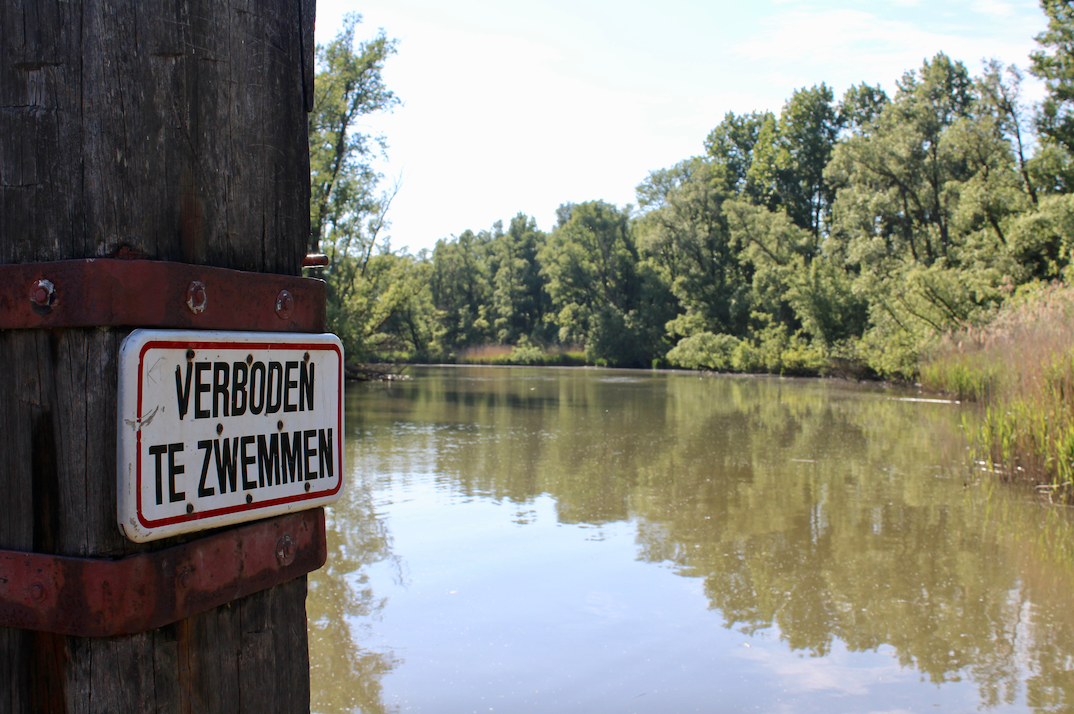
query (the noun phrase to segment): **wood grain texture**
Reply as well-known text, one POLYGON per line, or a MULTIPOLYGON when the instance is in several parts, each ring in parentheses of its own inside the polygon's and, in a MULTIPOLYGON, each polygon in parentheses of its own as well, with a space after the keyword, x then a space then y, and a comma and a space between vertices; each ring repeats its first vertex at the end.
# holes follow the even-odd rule
MULTIPOLYGON (((306 105, 312 90, 314 1, 305 0, 0 0, 0 264, 124 255, 299 276, 309 230, 309 171, 306 105)), ((0 629, 0 712, 309 712, 309 691, 305 612, 306 581, 302 578, 160 630, 127 637, 91 639, 0 629)), ((116 427, 117 353, 127 330, 93 329, 0 331, 0 548, 92 557, 113 557, 174 544, 174 540, 139 546, 124 540, 116 527, 116 427)))

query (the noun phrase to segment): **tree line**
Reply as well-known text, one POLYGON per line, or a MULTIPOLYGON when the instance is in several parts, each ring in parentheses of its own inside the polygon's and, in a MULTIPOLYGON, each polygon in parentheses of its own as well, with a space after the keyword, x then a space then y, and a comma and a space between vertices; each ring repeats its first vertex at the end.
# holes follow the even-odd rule
POLYGON ((524 213, 485 229, 440 239, 433 250, 412 254, 392 250, 383 235, 392 194, 371 166, 383 140, 356 131, 359 116, 392 108, 398 100, 382 81, 381 70, 396 47, 383 33, 356 44, 357 16, 350 16, 337 39, 319 49, 315 107, 310 116, 312 248, 328 253, 329 316, 352 358, 366 360, 452 361, 474 345, 510 346, 521 361, 554 348, 576 347, 590 364, 809 374, 839 372, 913 378, 920 358, 940 335, 985 321, 1025 286, 1066 277, 1074 241, 1074 0, 1041 0, 1050 25, 1038 38, 1028 71, 1045 82, 1046 98, 1035 106, 1021 98, 1022 70, 992 60, 974 76, 962 62, 940 53, 899 77, 893 94, 863 82, 837 97, 826 83, 797 89, 777 112, 727 113, 704 140, 703 153, 651 173, 636 187, 637 205, 618 206, 598 200, 560 205, 555 226, 546 232, 524 213))

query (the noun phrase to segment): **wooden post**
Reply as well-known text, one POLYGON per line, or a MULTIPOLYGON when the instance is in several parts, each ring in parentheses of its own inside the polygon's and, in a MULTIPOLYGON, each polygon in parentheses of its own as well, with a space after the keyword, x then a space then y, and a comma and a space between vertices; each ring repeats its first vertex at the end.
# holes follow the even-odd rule
MULTIPOLYGON (((299 274, 309 232, 309 168, 306 113, 312 101, 314 0, 0 0, 0 264, 92 257, 138 257, 292 275, 299 274)), ((93 639, 0 628, 0 712, 309 712, 309 674, 305 610, 306 580, 301 578, 170 626, 138 635, 93 639)), ((139 546, 123 539, 116 525, 117 350, 128 329, 0 330, 0 548, 87 557, 115 557, 174 544, 174 540, 139 546)))

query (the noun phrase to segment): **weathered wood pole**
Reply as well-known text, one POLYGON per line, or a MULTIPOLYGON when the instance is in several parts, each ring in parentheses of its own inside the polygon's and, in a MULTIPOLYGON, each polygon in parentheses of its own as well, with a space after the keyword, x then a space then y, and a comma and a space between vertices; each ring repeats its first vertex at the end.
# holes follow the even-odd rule
MULTIPOLYGON (((309 232, 309 168, 306 112, 312 99, 314 0, 0 0, 0 264, 92 257, 138 257, 292 275, 299 274, 309 232)), ((306 580, 302 578, 159 630, 126 637, 91 639, 0 628, 0 712, 308 712, 309 674, 305 610, 306 580)), ((0 549, 90 557, 117 557, 146 548, 124 540, 116 525, 117 350, 128 329, 0 330, 0 549)))

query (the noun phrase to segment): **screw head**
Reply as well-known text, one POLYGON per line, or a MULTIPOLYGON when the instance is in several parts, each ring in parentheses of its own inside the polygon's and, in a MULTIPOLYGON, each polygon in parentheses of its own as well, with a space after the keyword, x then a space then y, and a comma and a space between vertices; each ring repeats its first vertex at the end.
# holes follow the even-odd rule
POLYGON ((187 301, 188 308, 195 314, 200 314, 207 308, 207 292, 205 284, 200 281, 193 281, 188 288, 187 301))
POLYGON ((193 573, 193 568, 190 566, 184 566, 177 574, 176 581, 177 587, 184 589, 190 586, 193 573))
POLYGON ((55 296, 55 287, 53 283, 46 279, 40 279, 31 284, 30 299, 33 304, 39 307, 47 307, 53 303, 55 296))
POLYGON ((247 504, 251 504, 253 502, 253 498, 251 494, 247 494, 245 499, 247 504))
POLYGON ((289 535, 284 535, 278 541, 276 548, 276 556, 278 563, 282 566, 290 565, 295 559, 297 547, 293 538, 289 535))
POLYGON ((45 600, 47 596, 47 591, 44 585, 40 583, 36 583, 31 586, 30 591, 31 598, 36 602, 41 602, 45 600))
POLYGON ((279 318, 285 320, 289 319, 293 312, 295 304, 294 296, 287 290, 281 290, 277 297, 275 307, 276 312, 279 318))

